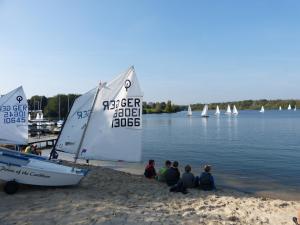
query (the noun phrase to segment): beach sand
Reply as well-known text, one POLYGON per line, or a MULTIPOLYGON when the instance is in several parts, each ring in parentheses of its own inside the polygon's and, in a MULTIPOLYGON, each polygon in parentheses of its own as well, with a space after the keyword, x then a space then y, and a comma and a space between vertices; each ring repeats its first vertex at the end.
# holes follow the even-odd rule
MULTIPOLYGON (((288 201, 264 198, 236 191, 223 189, 211 192, 206 192, 195 189, 189 189, 189 193, 185 195, 178 193, 171 193, 166 185, 153 180, 149 180, 140 175, 135 175, 101 167, 90 166, 91 171, 77 187, 53 188, 24 186, 14 195, 10 195, 0 192, 0 225, 51 225, 60 224, 64 225, 129 224, 209 224, 213 225, 224 224, 270 224, 274 225, 287 224, 293 224, 292 217, 296 216, 300 206, 300 201, 288 201)), ((2 190, 4 182, 1 182, 0 186, 2 190)))

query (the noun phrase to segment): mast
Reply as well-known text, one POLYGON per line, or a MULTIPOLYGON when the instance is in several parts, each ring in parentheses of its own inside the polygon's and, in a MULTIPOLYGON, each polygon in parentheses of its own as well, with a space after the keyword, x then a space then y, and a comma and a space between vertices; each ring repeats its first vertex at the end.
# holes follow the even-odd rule
POLYGON ((106 83, 102 84, 100 83, 95 96, 93 102, 90 114, 89 114, 87 122, 82 135, 80 141, 80 143, 79 143, 77 151, 75 156, 74 163, 76 163, 79 155, 80 149, 81 149, 84 138, 85 135, 90 121, 91 115, 93 111, 95 106, 96 100, 100 91, 106 83))
POLYGON ((58 95, 58 101, 59 113, 58 111, 59 116, 59 120, 61 120, 61 115, 60 102, 60 95, 58 95))

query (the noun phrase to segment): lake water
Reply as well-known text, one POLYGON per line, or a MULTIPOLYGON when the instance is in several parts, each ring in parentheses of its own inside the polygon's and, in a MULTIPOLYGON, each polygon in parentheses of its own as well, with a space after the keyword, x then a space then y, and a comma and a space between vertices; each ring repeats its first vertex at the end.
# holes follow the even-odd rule
POLYGON ((214 116, 212 111, 209 118, 201 118, 200 112, 194 112, 192 117, 187 117, 186 112, 182 112, 174 114, 143 115, 143 160, 155 159, 159 168, 166 159, 173 160, 178 160, 182 168, 187 164, 191 165, 195 174, 200 173, 201 168, 204 164, 208 164, 212 165, 217 184, 252 192, 263 193, 269 193, 282 195, 286 194, 288 198, 295 199, 300 199, 300 111, 265 111, 265 113, 260 113, 257 111, 240 111, 239 116, 229 116, 222 114, 218 117, 214 116))

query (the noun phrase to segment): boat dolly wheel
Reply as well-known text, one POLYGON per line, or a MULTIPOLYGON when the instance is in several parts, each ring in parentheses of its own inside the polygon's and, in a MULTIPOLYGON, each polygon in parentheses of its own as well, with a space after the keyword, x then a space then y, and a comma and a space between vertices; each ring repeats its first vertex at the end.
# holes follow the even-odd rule
POLYGON ((4 191, 8 194, 14 194, 18 191, 19 185, 16 181, 10 181, 6 182, 6 183, 4 187, 4 191))

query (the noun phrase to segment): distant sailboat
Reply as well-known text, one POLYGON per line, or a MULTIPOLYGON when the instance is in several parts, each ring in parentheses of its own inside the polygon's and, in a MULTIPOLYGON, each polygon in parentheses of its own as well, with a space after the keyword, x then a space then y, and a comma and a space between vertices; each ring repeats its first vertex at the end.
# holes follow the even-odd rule
POLYGON ((234 104, 233 109, 232 115, 233 114, 234 115, 238 115, 238 112, 236 106, 234 104))
POLYGON ((229 104, 227 107, 227 109, 225 113, 226 114, 231 114, 231 109, 229 104))
POLYGON ((289 103, 288 110, 291 110, 291 105, 289 103))
POLYGON ((28 121, 32 120, 31 119, 31 116, 29 112, 28 114, 28 121))
POLYGON ((188 110, 187 114, 188 116, 192 116, 192 110, 190 105, 188 106, 188 110))
POLYGON ((264 111, 264 106, 262 106, 260 112, 263 113, 264 113, 265 109, 264 111))
POLYGON ((203 109, 202 113, 201 114, 202 117, 209 117, 208 114, 208 105, 206 104, 203 109))
POLYGON ((298 110, 297 109, 296 106, 295 104, 294 111, 298 110))
POLYGON ((281 105, 280 107, 279 105, 279 111, 283 110, 282 109, 281 105))
POLYGON ((220 113, 219 106, 217 104, 216 109, 215 115, 219 115, 220 113))

